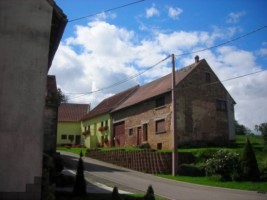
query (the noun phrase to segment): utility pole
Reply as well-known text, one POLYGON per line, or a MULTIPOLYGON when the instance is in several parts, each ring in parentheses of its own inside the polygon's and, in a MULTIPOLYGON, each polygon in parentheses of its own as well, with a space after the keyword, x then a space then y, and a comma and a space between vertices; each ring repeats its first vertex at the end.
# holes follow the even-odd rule
POLYGON ((175 57, 173 53, 172 55, 172 120, 173 128, 172 126, 173 132, 173 143, 172 160, 172 176, 175 176, 177 171, 177 138, 176 131, 177 133, 176 118, 176 99, 175 88, 176 84, 175 79, 175 57))

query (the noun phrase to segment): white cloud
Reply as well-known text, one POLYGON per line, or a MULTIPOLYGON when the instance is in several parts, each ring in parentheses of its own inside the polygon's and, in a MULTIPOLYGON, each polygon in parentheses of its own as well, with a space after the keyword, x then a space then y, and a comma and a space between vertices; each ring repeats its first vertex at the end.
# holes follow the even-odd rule
POLYGON ((151 7, 147 9, 146 10, 146 17, 149 18, 155 16, 159 16, 160 14, 159 10, 156 8, 155 4, 153 4, 152 7, 151 7))
MULTIPOLYGON (((111 85, 128 78, 137 73, 150 67, 172 53, 179 54, 200 49, 211 46, 219 39, 229 36, 228 31, 220 31, 220 33, 215 30, 211 33, 202 31, 177 31, 169 33, 159 31, 147 39, 138 40, 135 32, 111 24, 104 21, 97 20, 89 23, 85 26, 76 26, 74 35, 61 43, 57 52, 49 73, 57 75, 57 82, 59 87, 66 93, 88 93, 111 85)), ((223 83, 237 103, 236 108, 236 117, 239 122, 251 128, 256 124, 266 121, 267 76, 267 72, 263 72, 242 78, 229 81, 223 83)), ((258 71, 262 67, 257 65, 255 54, 251 52, 243 50, 233 46, 224 46, 212 51, 207 51, 199 53, 201 58, 205 58, 217 75, 222 80, 258 71)), ((130 87, 139 83, 146 83, 162 76, 170 72, 170 60, 161 63, 141 76, 124 84, 89 95, 71 99, 72 102, 90 103, 94 106, 105 98, 122 90, 130 87)), ((191 55, 186 57, 177 57, 177 68, 181 66, 185 66, 192 63, 195 55, 191 55)))
POLYGON ((267 48, 262 48, 258 50, 257 53, 258 55, 263 56, 267 56, 267 48))
POLYGON ((180 8, 168 7, 168 16, 173 19, 178 19, 181 14, 182 14, 183 10, 180 8))
POLYGON ((228 14, 227 18, 226 23, 231 23, 233 24, 239 22, 240 18, 246 14, 246 12, 244 11, 240 11, 242 12, 232 12, 228 14))

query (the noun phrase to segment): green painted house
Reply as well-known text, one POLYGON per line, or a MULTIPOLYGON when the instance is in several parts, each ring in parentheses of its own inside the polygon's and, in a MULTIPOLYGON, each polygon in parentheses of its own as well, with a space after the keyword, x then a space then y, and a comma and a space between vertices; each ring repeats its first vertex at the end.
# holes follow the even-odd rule
POLYGON ((112 132, 113 132, 112 119, 109 113, 113 109, 129 97, 139 86, 138 85, 123 91, 117 94, 105 99, 99 104, 91 111, 84 116, 81 121, 82 135, 83 144, 88 148, 105 147, 107 147, 114 146, 112 132))
POLYGON ((58 146, 65 145, 79 145, 82 143, 81 132, 82 134, 81 119, 82 117, 87 114, 90 109, 89 104, 81 104, 65 103, 61 103, 59 107, 58 113, 58 117, 57 138, 57 144, 58 146))

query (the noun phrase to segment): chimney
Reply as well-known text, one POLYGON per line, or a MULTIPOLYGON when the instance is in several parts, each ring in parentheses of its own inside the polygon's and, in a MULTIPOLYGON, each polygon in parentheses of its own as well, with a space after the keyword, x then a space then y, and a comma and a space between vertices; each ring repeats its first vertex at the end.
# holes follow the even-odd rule
POLYGON ((195 63, 198 63, 199 61, 199 56, 197 54, 195 57, 195 63))

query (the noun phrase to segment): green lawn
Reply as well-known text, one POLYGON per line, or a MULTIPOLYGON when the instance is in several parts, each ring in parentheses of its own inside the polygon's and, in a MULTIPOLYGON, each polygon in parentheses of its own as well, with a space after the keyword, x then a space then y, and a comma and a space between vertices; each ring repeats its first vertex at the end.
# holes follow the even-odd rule
POLYGON ((199 177, 179 176, 175 176, 175 177, 171 175, 158 175, 158 176, 169 179, 185 182, 197 184, 204 185, 219 187, 235 189, 246 190, 250 190, 262 192, 267 192, 267 183, 265 182, 223 182, 215 180, 212 180, 212 178, 206 177, 199 177))
POLYGON ((74 147, 76 148, 72 147, 74 148, 70 147, 71 148, 65 147, 57 147, 57 150, 62 151, 70 152, 74 153, 78 155, 80 155, 81 150, 84 156, 85 155, 87 150, 87 148, 78 148, 74 147))

